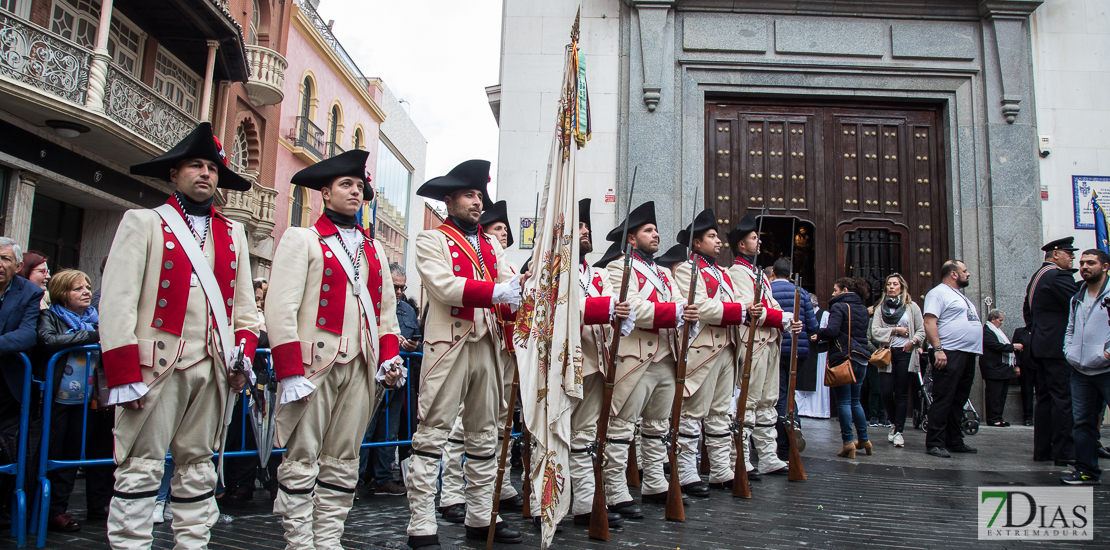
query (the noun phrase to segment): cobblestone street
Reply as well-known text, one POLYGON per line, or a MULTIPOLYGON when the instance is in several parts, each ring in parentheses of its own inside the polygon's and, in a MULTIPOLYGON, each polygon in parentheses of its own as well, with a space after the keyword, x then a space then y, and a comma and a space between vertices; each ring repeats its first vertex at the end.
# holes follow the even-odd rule
MULTIPOLYGON (((644 505, 646 517, 614 530, 608 544, 588 539, 585 528, 564 523, 563 532, 554 539, 556 548, 653 548, 688 549, 881 547, 885 548, 1000 547, 1038 546, 1068 548, 1105 548, 1110 538, 1105 510, 1110 510, 1110 485, 1094 487, 1095 540, 1056 543, 976 540, 976 487, 981 486, 1058 486, 1062 468, 1031 461, 1032 427, 986 428, 966 440, 981 452, 945 460, 924 455, 924 432, 906 429, 906 448, 896 449, 886 442, 886 429, 870 429, 876 451, 869 457, 860 452, 855 460, 837 459, 834 455, 840 446, 836 420, 803 419, 808 447, 803 455, 808 481, 791 483, 783 476, 768 476, 752 485, 752 500, 733 499, 728 492, 713 491, 709 499, 693 499, 686 509, 686 523, 665 522, 663 505, 644 505)), ((405 548, 408 511, 404 497, 372 496, 357 501, 348 520, 343 543, 350 549, 405 548)), ((257 490, 254 502, 223 508, 234 521, 214 527, 211 549, 284 548, 280 523, 272 513, 266 490, 257 490)), ((108 548, 103 525, 83 524, 82 531, 70 534, 50 533, 48 548, 108 548)), ((463 526, 440 521, 440 534, 446 548, 484 548, 484 543, 465 540, 463 526)), ((174 547, 169 521, 155 529, 155 548, 174 547)), ((533 527, 514 517, 509 517, 525 534, 523 548, 538 547, 538 537, 533 527)), ((80 522, 85 510, 74 509, 70 511, 80 522)), ((75 494, 72 503, 84 503, 83 495, 75 494)))

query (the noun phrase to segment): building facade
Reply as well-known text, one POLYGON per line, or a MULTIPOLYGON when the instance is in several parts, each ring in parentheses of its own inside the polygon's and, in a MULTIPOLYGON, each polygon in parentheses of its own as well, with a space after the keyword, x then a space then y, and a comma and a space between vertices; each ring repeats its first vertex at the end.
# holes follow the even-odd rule
POLYGON ((367 169, 373 181, 371 185, 376 185, 379 141, 379 128, 386 116, 381 106, 383 87, 379 79, 366 77, 331 32, 332 22, 324 22, 309 2, 292 3, 288 33, 287 56, 289 60, 284 91, 288 99, 281 104, 276 175, 277 193, 274 236, 277 241, 287 227, 309 227, 322 212, 322 204, 319 192, 291 185, 289 181, 296 172, 310 165, 348 150, 361 149, 370 151, 367 169))
POLYGON ((417 225, 422 214, 420 208, 424 200, 415 196, 415 190, 425 179, 425 163, 427 151, 427 141, 409 116, 402 104, 388 86, 384 86, 382 105, 387 117, 380 127, 378 157, 377 161, 378 175, 376 186, 378 193, 376 235, 384 244, 390 261, 406 267, 406 271, 415 273, 415 255, 408 252, 408 244, 415 232, 421 230, 417 225))
MULTIPOLYGON (((1092 71, 1105 67, 1105 48, 1079 44, 1070 34, 1076 22, 1104 46, 1106 16, 1098 1, 1045 3, 1038 0, 970 0, 788 3, 758 0, 587 0, 582 3, 582 51, 586 54, 594 137, 579 157, 594 180, 578 192, 623 215, 632 172, 637 171, 635 204, 654 199, 664 248, 700 208, 713 207, 722 226, 730 227, 748 212, 764 216, 762 263, 793 254, 804 285, 825 301, 837 276, 862 277, 877 294, 887 273, 903 273, 918 301, 938 282, 941 263, 950 258, 964 259, 972 273, 966 293, 984 310, 994 306, 1008 313, 1009 331, 1018 323, 1027 280, 1040 263, 1042 238, 1075 233, 1042 223, 1041 179, 1048 169, 1038 155, 1039 92, 1071 77, 1050 72, 1079 68, 1087 58, 1084 93, 1097 94, 1092 71), (1058 62, 1078 49, 1087 52, 1065 65, 1058 62), (1034 74, 1047 76, 1035 87, 1034 74)), ((550 150, 565 46, 578 5, 530 1, 504 3, 501 80, 496 95, 500 132, 498 187, 513 216, 529 216, 550 150)), ((1103 143, 1101 125, 1089 125, 1088 133, 1055 138, 1059 144, 1103 143)), ((604 209, 593 218, 599 235, 611 228, 613 217, 604 209)), ((1053 109, 1067 109, 1067 93, 1051 92, 1053 109)), ((1098 171, 1098 152, 1084 152, 1098 171)), ((1070 189, 1057 195, 1070 208, 1070 189)), ((1045 218, 1057 219, 1056 210, 1045 210, 1045 218)))

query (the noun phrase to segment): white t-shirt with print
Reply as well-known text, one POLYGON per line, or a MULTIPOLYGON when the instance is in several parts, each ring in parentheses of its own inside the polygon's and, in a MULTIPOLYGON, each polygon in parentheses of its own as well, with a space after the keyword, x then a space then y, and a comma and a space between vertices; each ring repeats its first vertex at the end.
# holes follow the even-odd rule
POLYGON ((934 315, 938 320, 937 324, 941 346, 946 350, 962 351, 981 355, 983 347, 983 325, 972 302, 962 293, 948 285, 941 283, 928 292, 925 299, 924 315, 934 315))

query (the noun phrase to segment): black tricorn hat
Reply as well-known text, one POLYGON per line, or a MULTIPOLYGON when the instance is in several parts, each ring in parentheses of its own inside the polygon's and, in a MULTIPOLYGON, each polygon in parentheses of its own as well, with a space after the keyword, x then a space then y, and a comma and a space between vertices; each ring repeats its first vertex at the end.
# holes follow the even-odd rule
POLYGON ((493 203, 488 193, 487 188, 490 178, 489 173, 491 162, 483 160, 468 160, 454 167, 447 175, 434 178, 424 183, 417 191, 417 195, 435 200, 442 201, 446 196, 461 190, 476 189, 482 192, 483 198, 483 210, 491 208, 493 203))
POLYGON ((130 174, 152 177, 169 181, 170 169, 176 168, 183 160, 198 158, 213 161, 217 167, 217 187, 239 191, 249 191, 252 186, 251 182, 242 177, 230 168, 222 145, 212 132, 211 123, 202 122, 182 140, 165 153, 149 161, 130 166, 130 174))
POLYGON ((684 229, 679 232, 676 238, 676 242, 684 246, 690 245, 690 232, 692 227, 695 239, 706 231, 712 229, 719 231, 719 227, 716 221, 714 213, 712 209, 705 209, 695 217, 694 221, 684 229))
POLYGON ((373 199, 375 192, 369 186, 369 179, 366 173, 366 162, 369 156, 369 152, 365 150, 350 150, 307 167, 293 175, 290 182, 297 185, 318 191, 329 186, 338 178, 348 176, 362 179, 365 185, 364 200, 369 201, 373 199))
POLYGON ((484 211, 479 219, 479 225, 485 229, 497 222, 501 222, 505 224, 508 232, 507 244, 506 248, 512 247, 514 240, 507 214, 507 204, 504 199, 495 203, 484 211))
POLYGON ((593 267, 600 268, 605 268, 613 261, 622 256, 621 251, 621 243, 613 242, 599 261, 593 264, 593 267))
POLYGON ((1041 250, 1045 252, 1051 252, 1056 250, 1069 251, 1073 252, 1079 249, 1073 246, 1074 237, 1066 237, 1052 241, 1044 245, 1041 250))
POLYGON ((689 254, 686 244, 679 243, 670 248, 661 256, 654 260, 659 265, 669 269, 679 263, 689 260, 689 254))
POLYGON ((749 212, 728 233, 727 238, 731 247, 735 248, 737 243, 749 234, 758 230, 756 214, 749 212))
MULTIPOLYGON (((639 227, 646 224, 656 224, 655 210, 653 201, 649 201, 642 204, 631 211, 628 217, 628 229, 630 235, 639 227)), ((615 242, 619 241, 623 232, 625 220, 621 220, 614 229, 609 232, 606 237, 606 241, 615 242)))
POLYGON ((590 212, 592 199, 588 198, 584 198, 579 201, 579 222, 585 224, 589 231, 589 241, 592 246, 592 234, 593 236, 590 212))

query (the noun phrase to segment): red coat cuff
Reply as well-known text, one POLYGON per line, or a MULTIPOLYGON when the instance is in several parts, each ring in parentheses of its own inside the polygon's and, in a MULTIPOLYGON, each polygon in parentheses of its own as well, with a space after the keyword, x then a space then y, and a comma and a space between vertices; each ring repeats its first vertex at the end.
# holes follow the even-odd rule
POLYGON ((245 346, 244 357, 250 358, 253 361, 257 348, 258 340, 259 337, 249 330, 240 330, 235 333, 235 344, 237 347, 239 342, 245 340, 245 346))
POLYGON ((766 314, 765 320, 762 322, 761 326, 781 329, 782 327, 783 312, 778 310, 768 308, 765 303, 764 305, 766 314))
POLYGON ((744 319, 744 309, 742 304, 738 303, 724 303, 724 308, 721 325, 738 325, 743 323, 744 319))
POLYGON ((489 308, 493 306, 493 292, 495 283, 484 281, 470 280, 466 280, 463 293, 462 301, 462 305, 466 307, 489 308))
POLYGON ((654 310, 652 330, 668 328, 675 328, 677 325, 677 308, 675 303, 668 302, 654 303, 655 308, 654 310))
POLYGON ((610 297, 588 297, 585 301, 583 324, 588 325, 608 324, 610 321, 610 311, 613 299, 610 297))
POLYGON ((272 348, 272 362, 275 375, 279 381, 290 376, 301 375, 305 373, 302 360, 302 354, 299 341, 292 341, 272 348))
POLYGON ((387 334, 379 337, 379 364, 383 363, 399 355, 400 349, 400 342, 398 336, 394 334, 387 334))
POLYGON ((140 368, 138 348, 137 344, 130 344, 110 350, 103 350, 102 355, 102 362, 104 366, 106 380, 109 387, 115 387, 143 381, 140 368))

